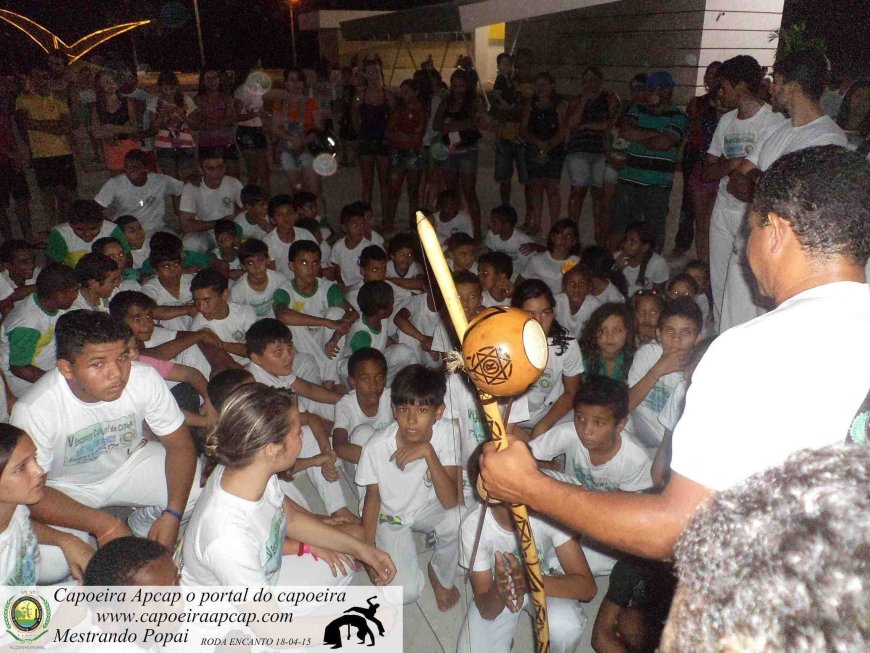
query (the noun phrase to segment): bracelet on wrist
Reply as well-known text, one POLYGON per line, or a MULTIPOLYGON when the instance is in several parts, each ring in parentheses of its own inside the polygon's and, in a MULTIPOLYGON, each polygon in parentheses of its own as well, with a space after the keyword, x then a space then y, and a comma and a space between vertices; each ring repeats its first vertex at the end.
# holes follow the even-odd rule
POLYGON ((162 510, 160 514, 168 514, 174 517, 181 523, 182 519, 182 514, 170 508, 165 508, 167 509, 162 510))

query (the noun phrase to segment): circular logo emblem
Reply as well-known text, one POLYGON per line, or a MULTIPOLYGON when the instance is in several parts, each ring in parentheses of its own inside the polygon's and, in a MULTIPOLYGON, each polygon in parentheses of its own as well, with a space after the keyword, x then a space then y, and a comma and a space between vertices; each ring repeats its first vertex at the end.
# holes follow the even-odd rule
POLYGON ((39 596, 30 593, 11 597, 5 605, 4 617, 7 633, 20 642, 27 642, 34 641, 46 633, 51 614, 50 608, 47 602, 39 596))

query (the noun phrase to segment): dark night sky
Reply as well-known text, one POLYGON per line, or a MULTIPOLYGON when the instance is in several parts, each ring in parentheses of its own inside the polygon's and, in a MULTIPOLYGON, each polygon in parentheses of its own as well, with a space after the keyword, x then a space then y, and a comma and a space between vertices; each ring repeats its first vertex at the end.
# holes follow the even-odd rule
MULTIPOLYGON (((155 19, 156 24, 137 31, 140 60, 156 68, 194 69, 198 62, 192 0, 0 0, 0 7, 23 13, 57 33, 69 43, 90 31, 112 24, 145 17, 155 19)), ((269 66, 286 65, 290 59, 289 11, 286 0, 199 0, 207 58, 212 62, 233 66, 259 54, 269 66)), ((836 67, 863 65, 866 75, 870 55, 867 34, 870 29, 870 0, 785 0, 784 23, 806 22, 811 33, 825 39, 829 56, 836 67)), ((413 5, 437 4, 439 0, 302 0, 296 10, 303 12, 318 8, 399 9, 413 5)), ((11 56, 24 62, 39 51, 11 27, 1 26, 0 33, 0 56, 11 56)), ((123 35, 115 41, 99 47, 96 52, 105 57, 131 59, 131 38, 123 35)), ((299 52, 301 63, 310 63, 316 55, 314 42, 311 35, 299 34, 299 52)))

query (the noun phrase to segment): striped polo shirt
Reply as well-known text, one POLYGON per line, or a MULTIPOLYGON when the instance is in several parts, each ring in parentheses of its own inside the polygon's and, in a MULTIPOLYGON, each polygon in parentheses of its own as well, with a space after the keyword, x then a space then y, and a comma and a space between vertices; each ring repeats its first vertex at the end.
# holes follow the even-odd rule
POLYGON ((634 119, 640 128, 672 133, 678 137, 677 146, 667 150, 658 150, 647 148, 642 143, 634 142, 630 143, 626 163, 619 175, 619 180, 643 186, 651 186, 667 188, 672 186, 674 170, 679 157, 679 145, 685 136, 688 125, 688 116, 676 106, 671 106, 661 113, 653 113, 647 106, 635 104, 630 109, 626 117, 634 119))

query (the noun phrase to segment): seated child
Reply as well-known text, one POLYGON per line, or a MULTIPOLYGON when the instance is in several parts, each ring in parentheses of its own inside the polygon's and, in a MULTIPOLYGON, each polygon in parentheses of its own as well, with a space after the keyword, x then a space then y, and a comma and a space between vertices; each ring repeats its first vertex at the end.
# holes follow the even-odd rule
MULTIPOLYGON (((388 261, 386 252, 378 245, 370 245, 362 250, 359 259, 360 272, 364 283, 372 281, 387 281, 393 290, 394 301, 396 306, 402 306, 415 294, 403 286, 397 284, 387 278, 388 261)), ((360 286, 347 290, 347 298, 351 305, 358 311, 357 298, 360 286)), ((415 285, 422 287, 422 280, 417 279, 415 285)))
POLYGON ((120 284, 120 272, 116 262, 103 254, 90 253, 83 256, 75 266, 75 273, 80 286, 78 296, 70 308, 74 310, 79 309, 108 312, 108 301, 120 284))
POLYGON ((214 222, 222 218, 232 219, 242 210, 240 195, 243 184, 234 177, 225 174, 226 168, 223 153, 220 148, 201 148, 199 151, 200 165, 203 175, 200 184, 185 183, 179 203, 178 215, 181 231, 184 235, 184 245, 186 249, 204 253, 213 248, 215 244, 212 232, 214 222))
POLYGON ((344 238, 339 239, 333 246, 330 263, 333 270, 335 281, 346 288, 352 288, 362 283, 362 277, 359 270, 358 259, 363 249, 372 243, 364 238, 365 226, 364 209, 357 203, 352 203, 343 207, 340 216, 341 225, 345 234, 344 238))
POLYGON ((162 327, 179 331, 189 330, 192 317, 197 314, 190 289, 190 284, 193 278, 192 274, 183 273, 182 262, 182 252, 179 239, 168 239, 164 242, 153 243, 160 232, 152 237, 152 246, 149 259, 157 275, 142 284, 142 291, 154 300, 156 305, 153 311, 154 318, 160 321, 162 327))
MULTIPOLYGON (((178 252, 178 255, 182 262, 182 272, 188 274, 193 274, 202 269, 220 264, 204 252, 186 249, 181 239, 173 233, 165 232, 156 232, 150 236, 148 245, 149 249, 172 249, 178 252)), ((141 267, 140 274, 144 276, 151 276, 155 273, 150 256, 141 267)))
POLYGON ((529 446, 534 456, 540 461, 550 461, 558 456, 565 455, 565 472, 573 476, 588 489, 598 491, 641 491, 651 487, 650 460, 641 447, 621 435, 628 419, 628 388, 622 382, 600 376, 593 376, 582 384, 574 399, 574 422, 560 424, 530 441, 529 446))
POLYGON ((686 265, 685 272, 694 279, 698 287, 698 292, 695 298, 701 310, 705 325, 708 332, 712 331, 713 325, 713 315, 711 309, 710 271, 708 265, 702 261, 698 260, 693 260, 686 265))
POLYGON ((683 374, 683 380, 677 385, 658 417, 659 422, 665 430, 663 439, 656 453, 651 472, 654 484, 657 489, 663 490, 670 477, 670 465, 672 454, 672 440, 673 432, 683 412, 687 392, 690 385, 693 372, 715 338, 708 338, 698 342, 692 349, 683 374))
POLYGON ((629 225, 626 229, 622 249, 616 256, 616 265, 621 268, 628 285, 628 297, 632 296, 640 289, 652 290, 661 293, 669 277, 669 269, 667 263, 663 257, 655 252, 656 234, 655 228, 648 222, 636 222, 629 225))
POLYGON ((604 376, 622 382, 626 381, 635 350, 634 321, 625 303, 605 303, 593 312, 583 329, 578 340, 583 358, 584 371, 583 376, 585 381, 592 376, 604 376))
POLYGON ((70 308, 78 296, 79 285, 73 269, 57 264, 48 264, 37 277, 35 292, 17 303, 0 326, 0 364, 13 395, 20 398, 38 379, 56 367, 54 335, 55 324, 63 312, 70 308))
POLYGON ((391 386, 391 400, 396 423, 377 433, 363 446, 356 475, 356 483, 367 487, 362 517, 366 540, 371 545, 378 544, 395 562, 397 574, 390 584, 403 587, 403 603, 413 603, 420 597, 425 579, 418 566, 413 533, 435 531, 437 543, 427 570, 439 610, 446 611, 455 605, 460 595, 454 584, 459 554, 458 534, 460 515, 458 451, 449 422, 439 422, 445 408, 443 403, 446 387, 443 373, 417 365, 410 365, 397 374, 391 386))
POLYGON ((272 197, 268 202, 268 215, 275 228, 266 235, 262 240, 266 243, 270 259, 275 263, 275 270, 289 278, 292 274, 288 264, 288 255, 290 247, 297 241, 308 240, 316 242, 316 237, 312 232, 296 225, 297 217, 297 211, 294 205, 293 197, 286 194, 280 194, 272 197))
MULTIPOLYGON (((562 219, 556 221, 549 230, 546 246, 546 250, 532 253, 529 257, 521 276, 517 278, 517 283, 526 278, 539 278, 549 285, 554 294, 562 293, 563 289, 563 275, 574 265, 579 262, 579 230, 576 222, 568 219, 562 219)), ((526 244, 527 249, 532 244, 526 244)))
POLYGON ((258 320, 253 307, 228 301, 229 294, 227 278, 215 270, 201 270, 192 278, 190 288, 197 314, 192 320, 190 330, 197 331, 204 329, 212 331, 219 340, 219 346, 233 357, 236 362, 243 365, 248 363, 248 352, 245 340, 245 335, 250 327, 258 320))
POLYGON ((313 419, 308 414, 319 405, 329 406, 329 422, 334 416, 334 405, 340 399, 340 395, 310 381, 298 377, 294 372, 294 354, 291 333, 287 327, 271 317, 257 321, 247 332, 246 339, 251 361, 246 367, 257 382, 272 387, 290 389, 299 396, 308 428, 303 439, 302 458, 317 458, 317 464, 305 469, 306 474, 323 500, 328 514, 339 512, 353 518, 347 509, 334 465, 336 458, 329 441, 328 432, 321 420, 313 419))
POLYGON ((269 219, 268 206, 269 195, 262 187, 250 183, 241 189, 240 198, 244 210, 233 219, 240 242, 252 238, 263 240, 273 227, 269 219))
POLYGON ((139 281, 139 272, 132 268, 130 263, 131 259, 129 253, 124 250, 120 242, 113 237, 104 237, 94 241, 92 248, 92 253, 105 255, 117 264, 120 275, 120 282, 114 293, 124 290, 140 290, 141 288, 139 281))
MULTIPOLYGON (((458 640, 457 653, 472 653, 483 650, 493 653, 509 653, 521 610, 533 611, 528 579, 513 520, 507 505, 497 503, 469 512, 462 521, 460 564, 469 571, 473 600, 469 602, 466 616, 458 640), (473 560, 471 556, 479 531, 479 541, 473 560)), ((532 514, 530 520, 542 566, 550 633, 550 644, 552 652, 571 653, 578 648, 587 621, 580 602, 589 602, 595 597, 597 586, 578 541, 571 533, 532 514)), ((479 460, 476 454, 469 462, 469 477, 477 483, 479 460)))
POLYGON ((461 210, 459 195, 455 189, 446 189, 439 193, 436 200, 437 210, 432 219, 433 225, 442 247, 446 246, 448 239, 455 233, 465 233, 474 239, 474 228, 469 214, 461 210))
POLYGON ((632 556, 624 556, 616 564, 611 571, 607 593, 600 606, 593 629, 592 646, 595 651, 656 651, 671 605, 677 583, 672 563, 645 559, 632 556))
POLYGON ((580 376, 584 369, 581 354, 576 339, 571 337, 555 316, 555 300, 548 286, 542 281, 530 278, 518 286, 513 295, 511 305, 524 311, 539 322, 548 338, 548 360, 545 370, 525 394, 528 398, 530 418, 523 426, 531 429, 532 438, 544 432, 558 423, 570 420, 575 394, 580 385, 580 376))
POLYGON ((235 223, 227 219, 222 219, 215 222, 214 227, 214 233, 217 247, 211 250, 210 255, 215 261, 215 267, 231 280, 238 279, 244 272, 238 252, 241 241, 235 223))
POLYGON ((363 212, 365 224, 363 233, 363 237, 373 244, 383 248, 385 243, 384 239, 378 232, 374 231, 374 214, 373 209, 370 203, 363 201, 358 201, 357 203, 363 212))
POLYGON ((46 473, 36 460, 36 447, 32 439, 21 429, 6 423, 0 423, 0 549, 3 553, 0 563, 0 584, 7 586, 35 586, 39 577, 39 544, 60 547, 74 578, 80 582, 84 570, 94 552, 92 547, 70 533, 52 528, 39 522, 31 521, 28 505, 36 504, 42 500, 46 491, 44 482, 46 473))
POLYGON ((125 238, 120 228, 115 224, 104 219, 102 207, 92 200, 76 200, 72 203, 67 222, 62 223, 52 228, 49 237, 46 253, 48 259, 74 268, 80 258, 91 251, 91 245, 95 239, 108 236, 114 237, 123 244, 127 244, 125 238))
POLYGON ((35 291, 36 276, 42 270, 36 266, 35 252, 32 245, 26 241, 17 239, 9 239, 0 244, 0 285, 4 290, 0 295, 6 295, 0 298, 0 308, 4 309, 4 316, 12 307, 13 303, 19 301, 35 291), (8 299, 8 305, 4 307, 2 303, 8 299))
POLYGON ((84 586, 112 587, 117 586, 170 586, 179 584, 180 572, 174 560, 172 550, 153 540, 132 536, 124 536, 109 542, 94 554, 85 570, 81 580, 84 586))
MULTIPOLYGON (((319 229, 322 241, 332 241, 334 234, 328 220, 325 216, 320 216, 318 203, 319 199, 316 194, 302 190, 298 190, 293 195, 293 204, 300 219, 314 219, 318 225, 318 229, 310 232, 316 236, 319 229)), ((325 261, 329 259, 324 258, 325 261)))
POLYGON ((502 252, 510 256, 513 264, 513 273, 512 280, 521 274, 531 254, 521 251, 523 245, 535 242, 528 235, 516 228, 518 217, 515 209, 508 205, 501 205, 491 210, 489 229, 484 242, 485 247, 494 252, 502 252))
POLYGON ((230 291, 230 300, 236 303, 248 305, 253 307, 258 318, 274 316, 274 295, 286 280, 284 275, 268 268, 269 258, 268 248, 264 242, 256 239, 248 239, 239 247, 239 258, 245 271, 243 275, 233 282, 230 291))
POLYGON ((699 300, 700 297, 706 300, 706 297, 700 294, 700 289, 694 277, 685 272, 673 276, 668 282, 665 297, 667 302, 683 296, 692 298, 698 305, 702 312, 702 323, 701 338, 706 337, 708 330, 708 320, 709 314, 704 314, 704 306, 699 300))
POLYGON ((360 491, 364 492, 364 488, 360 488, 353 482, 362 447, 375 433, 388 427, 394 420, 389 394, 385 392, 387 377, 387 361, 382 352, 375 348, 364 347, 353 353, 348 361, 348 381, 351 391, 336 404, 333 431, 333 447, 351 481, 351 488, 361 496, 360 491))
POLYGON ((447 329, 438 306, 443 306, 443 302, 437 285, 433 286, 431 280, 425 279, 425 293, 413 296, 405 302, 404 306, 396 312, 393 322, 400 332, 397 341, 410 347, 419 362, 430 367, 437 367, 441 365, 443 352, 433 348, 434 336, 439 329, 447 329))
POLYGON ((144 230, 139 222, 134 216, 128 215, 118 216, 115 223, 124 235, 130 249, 131 260, 131 268, 141 275, 142 269, 150 255, 150 247, 144 230))
POLYGON ((418 292, 423 290, 423 283, 419 276, 423 273, 415 258, 415 252, 418 248, 418 239, 408 231, 395 234, 389 244, 388 252, 390 260, 387 264, 386 277, 395 287, 400 287, 408 291, 418 292))
POLYGON ((478 275, 478 264, 476 260, 477 248, 473 237, 467 234, 460 232, 449 237, 446 246, 446 257, 451 271, 468 271, 478 275))
POLYGON ((582 264, 578 263, 567 269, 561 279, 561 292, 555 295, 556 305, 556 316, 558 320, 569 332, 573 336, 578 338, 586 322, 596 308, 600 305, 599 300, 590 294, 591 275, 588 269, 582 264))
POLYGON ((631 435, 646 447, 656 447, 661 443, 664 433, 664 428, 659 421, 658 417, 676 387, 683 379, 683 373, 691 351, 698 340, 702 325, 701 312, 694 300, 685 296, 666 304, 659 320, 658 337, 660 342, 652 342, 638 349, 634 357, 628 377, 629 393, 629 409, 632 415, 631 435))
POLYGON ((513 264, 511 258, 503 252, 486 252, 480 256, 477 263, 478 275, 480 279, 483 291, 483 306, 488 307, 509 305, 514 285, 510 282, 513 271, 513 264))
POLYGON ((363 348, 371 347, 382 351, 388 363, 387 383, 391 381, 400 369, 417 360, 416 354, 411 347, 406 344, 392 342, 396 335, 395 328, 390 319, 394 312, 393 290, 386 281, 371 281, 363 284, 357 296, 360 308, 360 319, 353 323, 346 336, 342 352, 337 362, 337 372, 339 380, 344 381, 347 377, 349 360, 353 353, 363 348))
POLYGON ((636 348, 656 341, 660 317, 665 305, 663 295, 655 291, 641 289, 630 298, 630 305, 635 326, 636 348))
POLYGON ((291 245, 288 255, 292 279, 284 281, 274 295, 274 308, 277 319, 289 326, 297 350, 314 357, 318 364, 323 378, 330 378, 333 366, 332 361, 341 349, 342 339, 359 316, 338 285, 321 277, 321 250, 313 240, 298 240, 291 245))
POLYGON ((627 284, 623 273, 615 264, 615 260, 612 254, 606 249, 596 245, 585 248, 581 253, 580 260, 590 271, 591 279, 590 294, 597 299, 601 304, 613 302, 625 302, 627 295, 627 284))
POLYGON ((278 475, 293 467, 302 447, 300 416, 294 395, 283 390, 248 383, 234 391, 225 404, 216 427, 208 436, 208 453, 213 469, 186 531, 183 547, 182 583, 186 585, 234 585, 257 586, 284 584, 305 585, 322 582, 324 563, 319 574, 310 568, 310 560, 337 558, 337 566, 345 575, 352 567, 351 556, 366 564, 374 583, 385 584, 393 579, 395 568, 389 556, 363 541, 303 510, 282 493, 278 475), (310 558, 303 568, 294 558, 310 558))

